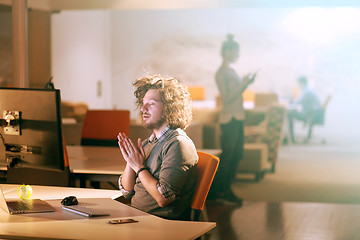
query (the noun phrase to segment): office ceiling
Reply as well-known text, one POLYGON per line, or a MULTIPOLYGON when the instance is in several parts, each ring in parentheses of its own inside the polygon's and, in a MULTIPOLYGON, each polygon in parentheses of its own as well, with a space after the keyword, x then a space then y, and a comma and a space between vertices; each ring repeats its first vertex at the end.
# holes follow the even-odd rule
MULTIPOLYGON (((96 9, 133 10, 137 9, 141 10, 154 9, 191 9, 214 8, 223 8, 266 7, 306 7, 310 6, 321 7, 359 6, 360 6, 360 1, 352 0, 275 0, 204 0, 126 0, 27 0, 28 6, 30 8, 42 10, 75 10, 96 9)), ((11 6, 12 0, 0 0, 0 4, 11 6)))

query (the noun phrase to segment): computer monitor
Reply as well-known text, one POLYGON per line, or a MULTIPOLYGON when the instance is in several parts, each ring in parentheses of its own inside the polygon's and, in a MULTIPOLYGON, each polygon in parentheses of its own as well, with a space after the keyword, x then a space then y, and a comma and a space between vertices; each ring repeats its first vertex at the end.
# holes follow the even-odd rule
POLYGON ((0 88, 0 165, 10 168, 23 168, 47 170, 65 171, 61 118, 60 109, 60 90, 50 89, 11 88, 0 88))

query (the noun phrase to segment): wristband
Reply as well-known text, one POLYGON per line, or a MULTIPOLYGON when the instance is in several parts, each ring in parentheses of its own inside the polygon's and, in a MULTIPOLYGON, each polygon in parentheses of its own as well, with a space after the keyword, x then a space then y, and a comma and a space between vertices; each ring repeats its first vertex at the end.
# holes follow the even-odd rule
POLYGON ((148 170, 147 167, 143 167, 139 169, 136 174, 138 176, 140 173, 141 172, 144 170, 148 170))

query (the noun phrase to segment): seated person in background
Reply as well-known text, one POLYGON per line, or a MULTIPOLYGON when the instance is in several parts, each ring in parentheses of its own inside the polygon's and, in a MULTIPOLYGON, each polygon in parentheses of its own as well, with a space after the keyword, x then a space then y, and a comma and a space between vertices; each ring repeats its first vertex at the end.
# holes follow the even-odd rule
POLYGON ((300 109, 299 111, 295 109, 288 111, 288 120, 291 140, 294 144, 295 142, 293 126, 294 119, 301 121, 306 122, 310 120, 318 114, 316 113, 322 109, 320 101, 318 96, 313 89, 308 86, 307 78, 303 76, 298 78, 298 84, 301 90, 301 94, 298 99, 297 99, 291 104, 295 107, 299 107, 300 109))
POLYGON ((137 99, 137 103, 142 115, 143 126, 152 130, 152 135, 144 141, 139 138, 135 145, 123 132, 118 134, 118 143, 123 156, 127 163, 123 174, 119 179, 119 187, 125 198, 131 198, 131 205, 139 209, 158 216, 169 219, 190 220, 191 202, 197 179, 197 168, 198 156, 195 146, 192 141, 183 130, 190 124, 192 118, 191 101, 190 96, 186 88, 180 84, 178 80, 155 75, 156 76, 146 76, 135 81, 133 85, 137 88, 134 93, 137 99))

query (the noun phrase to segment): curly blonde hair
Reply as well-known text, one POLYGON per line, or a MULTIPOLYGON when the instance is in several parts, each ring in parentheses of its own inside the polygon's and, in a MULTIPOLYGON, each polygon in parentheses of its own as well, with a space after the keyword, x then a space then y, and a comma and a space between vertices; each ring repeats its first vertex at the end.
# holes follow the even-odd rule
POLYGON ((192 103, 188 89, 180 83, 177 79, 169 77, 164 77, 160 75, 147 75, 136 80, 133 84, 136 88, 134 94, 137 99, 136 102, 138 108, 140 109, 143 104, 143 99, 147 91, 151 89, 157 89, 160 94, 163 105, 163 109, 162 116, 164 120, 168 123, 170 128, 177 128, 186 129, 191 122, 192 118, 192 103))

